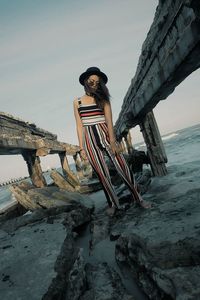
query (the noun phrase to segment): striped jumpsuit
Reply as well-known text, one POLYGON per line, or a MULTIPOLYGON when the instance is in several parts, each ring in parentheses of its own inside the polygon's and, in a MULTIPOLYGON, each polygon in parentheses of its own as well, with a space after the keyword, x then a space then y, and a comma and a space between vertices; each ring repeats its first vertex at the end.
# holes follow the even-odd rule
POLYGON ((99 179, 102 184, 108 204, 111 208, 113 206, 118 207, 118 198, 114 189, 111 182, 111 178, 109 172, 104 156, 105 153, 110 158, 114 165, 117 171, 124 181, 130 190, 134 200, 139 203, 143 200, 137 191, 135 181, 133 176, 131 176, 129 168, 122 154, 118 154, 114 155, 111 150, 110 146, 108 130, 103 110, 98 107, 97 104, 87 104, 89 105, 82 104, 80 98, 78 100, 78 111, 82 122, 83 128, 83 146, 86 153, 89 161, 92 167, 98 176, 99 179))

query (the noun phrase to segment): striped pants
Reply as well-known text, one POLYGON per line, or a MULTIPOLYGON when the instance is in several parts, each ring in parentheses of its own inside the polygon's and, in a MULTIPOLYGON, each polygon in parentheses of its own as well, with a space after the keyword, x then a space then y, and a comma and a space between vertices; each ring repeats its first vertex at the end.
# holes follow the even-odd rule
POLYGON ((108 131, 106 123, 100 123, 95 125, 85 126, 84 129, 83 136, 84 146, 88 159, 91 165, 98 176, 99 179, 102 184, 108 203, 110 207, 114 206, 118 207, 119 203, 118 198, 114 189, 111 182, 111 178, 109 172, 104 156, 104 152, 110 158, 114 165, 118 173, 121 177, 131 192, 133 197, 134 201, 139 202, 143 200, 137 191, 136 184, 134 178, 131 174, 128 166, 122 154, 114 155, 111 150, 110 147, 108 131))

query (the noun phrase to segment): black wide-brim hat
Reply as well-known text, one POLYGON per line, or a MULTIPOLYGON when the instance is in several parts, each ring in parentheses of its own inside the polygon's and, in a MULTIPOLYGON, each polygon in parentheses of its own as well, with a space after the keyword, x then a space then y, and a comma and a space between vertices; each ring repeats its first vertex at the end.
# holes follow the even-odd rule
POLYGON ((103 74, 105 73, 101 72, 99 68, 95 67, 92 67, 88 68, 85 72, 80 75, 79 80, 80 84, 83 85, 84 85, 84 80, 88 77, 92 75, 96 75, 100 77, 101 77, 105 84, 107 83, 108 79, 106 75, 107 74, 103 74))

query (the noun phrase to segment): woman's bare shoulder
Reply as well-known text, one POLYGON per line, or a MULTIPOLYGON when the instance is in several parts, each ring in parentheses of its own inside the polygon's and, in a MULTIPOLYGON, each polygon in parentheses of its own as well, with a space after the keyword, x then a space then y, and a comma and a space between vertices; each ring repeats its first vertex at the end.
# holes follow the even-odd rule
POLYGON ((74 106, 78 106, 78 101, 80 98, 81 97, 78 97, 74 98, 73 102, 74 106))
POLYGON ((73 99, 75 100, 72 102, 77 103, 79 102, 77 101, 84 99, 84 96, 80 96, 73 99))

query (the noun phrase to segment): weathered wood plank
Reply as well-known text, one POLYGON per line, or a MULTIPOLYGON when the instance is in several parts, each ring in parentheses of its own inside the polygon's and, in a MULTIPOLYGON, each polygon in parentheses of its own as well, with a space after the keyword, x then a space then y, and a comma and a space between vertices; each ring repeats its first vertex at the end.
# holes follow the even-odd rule
POLYGON ((33 211, 33 210, 41 208, 38 204, 33 202, 29 195, 18 186, 16 185, 14 185, 10 187, 10 189, 14 195, 16 199, 25 209, 33 211))
POLYGON ((60 153, 59 155, 60 159, 63 172, 65 178, 73 187, 77 187, 75 186, 80 185, 80 183, 77 177, 72 171, 69 166, 68 161, 66 155, 66 153, 60 153))
POLYGON ((75 190, 75 188, 60 174, 56 171, 52 171, 50 175, 56 185, 57 186, 62 189, 64 189, 70 192, 74 192, 75 190))

